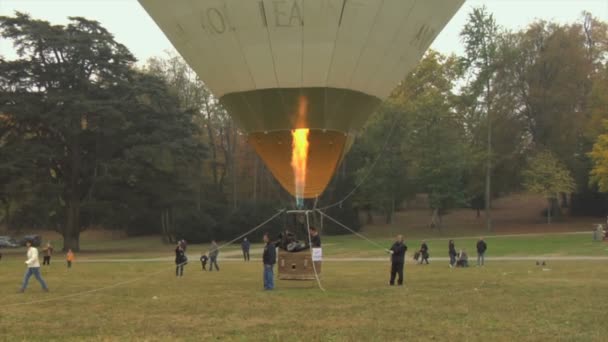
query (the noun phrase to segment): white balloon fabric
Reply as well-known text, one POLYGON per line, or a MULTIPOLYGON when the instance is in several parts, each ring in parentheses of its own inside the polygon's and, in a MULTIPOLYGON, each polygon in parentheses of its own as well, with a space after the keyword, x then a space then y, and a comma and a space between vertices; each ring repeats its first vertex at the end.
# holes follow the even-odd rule
POLYGON ((294 172, 290 166, 292 152, 290 131, 294 129, 310 129, 305 190, 297 197, 314 198, 322 193, 352 142, 354 136, 378 105, 416 64, 439 33, 465 0, 143 0, 139 1, 187 62, 221 102, 243 131, 247 133, 250 142, 284 188, 295 195, 294 172))

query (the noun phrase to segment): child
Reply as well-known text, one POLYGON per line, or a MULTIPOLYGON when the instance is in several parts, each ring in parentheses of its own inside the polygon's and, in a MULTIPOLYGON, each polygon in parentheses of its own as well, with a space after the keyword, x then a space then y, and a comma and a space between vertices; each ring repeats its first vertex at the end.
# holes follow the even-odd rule
POLYGON ((201 255, 200 260, 202 264, 202 271, 206 271, 206 266, 208 259, 207 255, 206 254, 202 254, 202 257, 201 255))
POLYGON ((71 249, 69 249, 66 255, 67 266, 68 270, 70 267, 71 269, 72 263, 74 260, 74 254, 71 249))

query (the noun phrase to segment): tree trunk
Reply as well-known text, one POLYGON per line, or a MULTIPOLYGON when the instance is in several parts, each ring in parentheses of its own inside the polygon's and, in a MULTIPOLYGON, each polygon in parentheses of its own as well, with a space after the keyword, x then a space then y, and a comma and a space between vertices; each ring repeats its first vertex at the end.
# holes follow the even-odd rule
POLYGON ((209 145, 210 147, 212 160, 211 161, 211 169, 213 177, 214 184, 216 189, 220 190, 219 187, 218 171, 217 169, 218 165, 217 154, 217 148, 215 143, 215 139, 211 122, 211 109, 208 103, 208 99, 205 100, 206 123, 207 133, 209 141, 209 145))
POLYGON ((553 202, 552 199, 548 199, 547 217, 547 224, 551 224, 552 206, 553 202))
MULTIPOLYGON (((69 150, 70 166, 69 182, 67 192, 67 206, 66 225, 61 233, 64 239, 64 245, 63 249, 66 253, 68 249, 70 249, 75 252, 80 251, 79 247, 80 223, 80 209, 81 205, 79 180, 80 176, 81 160, 81 147, 79 143, 78 134, 72 137, 71 145, 69 150)), ((77 124, 80 125, 80 119, 77 124)))
POLYGON ((67 210, 67 218, 66 225, 63 229, 61 233, 63 237, 64 243, 63 251, 65 252, 69 249, 75 252, 80 251, 79 246, 80 224, 80 202, 78 198, 73 197, 69 199, 67 210))
MULTIPOLYGON (((487 157, 486 176, 485 199, 485 206, 486 228, 488 232, 492 231, 491 208, 491 182, 492 160, 491 161, 492 153, 492 125, 491 106, 492 100, 491 95, 491 82, 489 77, 486 82, 487 122, 488 126, 487 139, 487 157)), ((486 68, 489 68, 490 64, 486 57, 486 68)))

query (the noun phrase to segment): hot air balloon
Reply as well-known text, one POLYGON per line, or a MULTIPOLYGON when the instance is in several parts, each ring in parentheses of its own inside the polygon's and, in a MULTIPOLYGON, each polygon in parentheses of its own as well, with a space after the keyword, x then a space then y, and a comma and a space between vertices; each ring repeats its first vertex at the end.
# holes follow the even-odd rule
POLYGON ((416 64, 438 34, 460 7, 465 0, 185 0, 177 1, 155 0, 138 0, 184 58, 220 101, 247 136, 251 144, 282 186, 298 199, 317 197, 323 192, 344 155, 350 147, 355 134, 378 105, 416 64))

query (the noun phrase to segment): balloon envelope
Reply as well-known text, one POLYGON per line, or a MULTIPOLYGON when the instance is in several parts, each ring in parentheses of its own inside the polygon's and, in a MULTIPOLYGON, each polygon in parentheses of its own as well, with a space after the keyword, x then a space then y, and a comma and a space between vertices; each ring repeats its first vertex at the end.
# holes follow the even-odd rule
POLYGON ((319 196, 327 185, 356 132, 378 105, 416 64, 437 35, 461 6, 465 0, 185 0, 172 2, 164 0, 138 0, 179 52, 225 107, 240 127, 248 134, 250 142, 284 188, 295 195, 294 172, 290 166, 291 150, 290 129, 309 128, 311 132, 304 198, 319 196))

